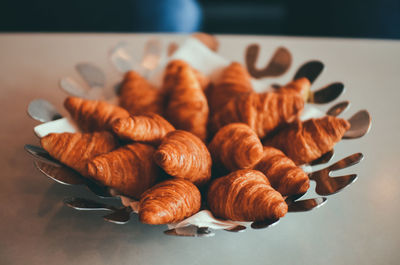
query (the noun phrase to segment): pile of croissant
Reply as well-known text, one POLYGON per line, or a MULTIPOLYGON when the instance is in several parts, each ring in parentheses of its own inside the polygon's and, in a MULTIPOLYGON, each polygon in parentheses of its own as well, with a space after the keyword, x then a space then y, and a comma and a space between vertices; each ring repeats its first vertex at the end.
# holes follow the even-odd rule
POLYGON ((128 197, 139 200, 139 220, 148 224, 165 224, 178 222, 198 212, 201 208, 208 209, 218 218, 239 221, 259 221, 283 217, 289 209, 284 197, 305 193, 309 187, 309 178, 299 165, 311 162, 332 149, 350 127, 348 121, 331 116, 303 121, 299 118, 309 94, 311 84, 305 77, 295 80, 273 92, 257 93, 253 91, 248 72, 241 64, 235 62, 223 69, 218 79, 214 82, 182 60, 173 60, 165 68, 162 89, 154 87, 135 71, 126 72, 119 94, 119 106, 105 102, 69 97, 64 102, 65 107, 82 132, 76 133, 51 133, 41 139, 41 145, 51 156, 84 176, 111 188, 128 197))

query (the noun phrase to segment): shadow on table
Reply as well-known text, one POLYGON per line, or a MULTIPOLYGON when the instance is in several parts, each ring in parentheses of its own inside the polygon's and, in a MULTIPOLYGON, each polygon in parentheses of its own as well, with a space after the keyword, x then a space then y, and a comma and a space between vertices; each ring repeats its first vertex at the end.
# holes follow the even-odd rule
MULTIPOLYGON (((79 211, 68 207, 62 203, 63 199, 69 197, 81 197, 96 200, 100 200, 84 188, 67 186, 55 183, 44 194, 38 210, 39 216, 49 215, 54 214, 46 219, 48 223, 45 227, 44 234, 52 248, 58 248, 73 260, 88 254, 88 251, 95 251, 104 260, 116 258, 116 255, 121 251, 121 247, 128 249, 138 245, 143 249, 143 245, 149 245, 161 239, 168 241, 169 237, 163 234, 163 231, 167 229, 167 226, 151 226, 140 223, 136 214, 133 214, 130 221, 126 224, 120 225, 107 222, 101 217, 109 212, 105 211, 79 211)), ((102 199, 108 203, 118 205, 118 200, 114 199, 102 199)))

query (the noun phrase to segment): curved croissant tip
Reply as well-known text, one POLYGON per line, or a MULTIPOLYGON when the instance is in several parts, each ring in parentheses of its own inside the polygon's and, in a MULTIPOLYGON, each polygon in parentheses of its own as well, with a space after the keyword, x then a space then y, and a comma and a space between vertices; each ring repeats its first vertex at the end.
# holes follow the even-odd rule
POLYGON ((80 103, 81 100, 82 102, 82 99, 77 97, 72 97, 71 96, 67 97, 64 101, 64 107, 69 111, 73 110, 76 105, 80 103))
POLYGON ((254 144, 250 149, 248 153, 249 160, 253 162, 253 164, 257 163, 258 161, 262 159, 263 155, 263 146, 261 145, 254 144))
POLYGON ((279 218, 284 217, 288 210, 288 206, 285 201, 281 202, 274 208, 273 213, 273 214, 275 218, 279 218))
POLYGON ((139 76, 141 76, 138 73, 132 70, 131 70, 127 72, 126 72, 124 76, 124 80, 130 80, 135 79, 139 76))
POLYGON ((90 161, 87 164, 87 171, 88 175, 94 178, 98 175, 97 172, 97 168, 94 162, 90 161))
POLYGON ((157 164, 162 167, 162 165, 166 164, 170 159, 170 153, 166 152, 162 150, 157 150, 154 154, 154 159, 157 164))
MULTIPOLYGON (((154 212, 152 211, 148 211, 145 209, 141 210, 139 210, 139 218, 140 222, 147 224, 154 225, 159 225, 168 223, 160 216, 154 212)), ((162 210, 158 212, 161 212, 162 214, 163 210, 162 210)))

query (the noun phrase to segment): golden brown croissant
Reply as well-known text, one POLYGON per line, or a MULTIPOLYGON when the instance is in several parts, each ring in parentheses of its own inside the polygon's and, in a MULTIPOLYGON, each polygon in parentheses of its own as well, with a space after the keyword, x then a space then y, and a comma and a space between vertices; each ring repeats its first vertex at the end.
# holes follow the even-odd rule
POLYGON ((217 217, 237 221, 262 221, 268 219, 276 219, 282 217, 286 214, 288 207, 281 194, 272 188, 267 178, 261 172, 254 170, 249 170, 245 169, 230 173, 230 174, 217 179, 212 182, 208 190, 207 201, 209 207, 212 213, 217 217))
POLYGON ((304 102, 302 98, 299 94, 290 92, 268 92, 259 94, 253 92, 246 95, 233 99, 228 103, 219 111, 212 116, 211 121, 211 131, 215 132, 224 125, 235 122, 241 122, 248 125, 257 133, 258 137, 263 138, 270 132, 275 129, 298 118, 304 107, 304 102))
POLYGON ((170 179, 162 182, 149 189, 141 196, 139 210, 139 220, 144 223, 155 225, 160 224, 165 224, 178 222, 196 213, 200 210, 201 202, 201 196, 199 191, 196 186, 189 181, 181 179, 170 179))
POLYGON ((67 97, 64 103, 65 107, 71 115, 72 118, 84 132, 89 132, 107 130, 111 130, 111 126, 114 121, 119 118, 129 117, 129 113, 124 109, 122 108, 103 101, 87 100, 81 98, 73 97, 67 97))
POLYGON ((222 164, 227 169, 231 172, 240 169, 245 169, 253 167, 263 156, 263 147, 261 142, 256 134, 248 125, 241 123, 232 123, 221 128, 216 134, 210 143, 208 147, 212 157, 214 165, 222 164))
POLYGON ((66 165, 74 169, 84 176, 87 176, 87 161, 95 156, 110 152, 117 147, 117 141, 111 133, 103 131, 105 132, 83 133, 52 133, 42 138, 41 139, 41 145, 51 156, 66 165))
POLYGON ((253 169, 258 170, 265 174, 270 182, 272 187, 285 196, 305 193, 309 187, 309 179, 307 174, 291 160, 281 151, 275 148, 271 147, 264 147, 264 152, 263 157, 260 161, 253 169))
POLYGON ((138 143, 134 143, 119 148, 111 152, 95 157, 88 162, 88 172, 89 176, 105 185, 113 188, 126 195, 139 199, 141 194, 150 187, 154 185, 160 173, 158 168, 152 159, 154 154, 155 148, 149 145, 138 143))
POLYGON ((138 115, 151 113, 162 114, 163 112, 163 97, 159 90, 152 86, 148 81, 135 71, 130 71, 125 74, 123 83, 121 89, 119 93, 119 105, 124 108, 132 115, 138 115))
POLYGON ((349 122, 343 119, 330 116, 316 119, 311 119, 303 122, 299 121, 296 121, 279 131, 279 133, 271 138, 264 141, 264 145, 272 146, 281 150, 298 165, 311 162, 332 149, 337 142, 340 141, 344 134, 350 127, 349 122))
POLYGON ((112 128, 115 134, 122 139, 143 142, 158 145, 161 141, 164 136, 169 132, 176 129, 167 121, 162 117, 156 114, 149 114, 147 115, 141 115, 124 118, 119 119, 114 122, 112 128))
POLYGON ((167 96, 168 98, 168 95, 173 89, 176 84, 176 76, 178 72, 181 67, 190 67, 193 72, 200 85, 204 92, 207 89, 210 83, 210 79, 206 76, 194 68, 184 61, 179 59, 177 60, 172 60, 167 66, 165 70, 164 77, 164 81, 162 89, 163 90, 163 94, 167 96))
POLYGON ((209 89, 208 94, 208 99, 211 112, 213 113, 217 111, 222 107, 226 105, 231 99, 236 97, 241 96, 253 91, 253 89, 250 80, 250 76, 246 69, 239 63, 233 62, 222 71, 218 81, 209 89))
POLYGON ((206 129, 208 120, 208 113, 209 113, 207 100, 190 66, 186 64, 184 65, 179 65, 174 74, 169 74, 170 68, 175 68, 174 61, 167 66, 165 78, 165 84, 171 83, 171 87, 170 94, 166 110, 166 114, 169 121, 174 125, 176 129, 185 130, 194 134, 204 141, 206 137, 207 133, 206 129))
POLYGON ((207 148, 199 138, 192 134, 185 131, 177 130, 168 133, 163 139, 154 156, 156 163, 165 170, 165 172, 174 177, 186 179, 192 182, 197 186, 201 186, 207 182, 211 176, 211 167, 212 163, 211 156, 207 148))
POLYGON ((281 91, 293 92, 298 93, 303 97, 304 101, 307 101, 310 95, 310 91, 311 85, 310 81, 307 78, 303 77, 301 78, 300 78, 290 82, 287 84, 279 88, 280 92, 281 91))

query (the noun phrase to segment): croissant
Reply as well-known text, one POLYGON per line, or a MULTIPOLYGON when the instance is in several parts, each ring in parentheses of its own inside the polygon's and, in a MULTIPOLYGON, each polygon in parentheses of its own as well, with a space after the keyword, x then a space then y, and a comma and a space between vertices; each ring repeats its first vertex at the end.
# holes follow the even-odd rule
POLYGON ((156 149, 149 145, 138 143, 133 143, 119 148, 111 152, 95 157, 88 162, 88 172, 89 176, 105 185, 113 188, 126 195, 139 199, 141 194, 146 190, 154 185, 160 173, 156 164, 154 163, 152 158, 156 149))
POLYGON ((122 108, 103 101, 87 100, 81 98, 73 97, 67 97, 64 103, 65 107, 71 115, 72 119, 75 120, 79 127, 85 132, 99 131, 106 130, 110 130, 112 122, 119 118, 129 117, 129 113, 124 109, 122 108))
POLYGON ((232 123, 221 128, 216 134, 210 143, 208 147, 212 157, 214 164, 221 164, 231 172, 240 169, 252 168, 263 156, 263 147, 261 142, 256 134, 248 125, 241 123, 232 123))
POLYGON ((278 219, 286 214, 288 207, 281 194, 272 188, 267 178, 260 171, 244 169, 233 172, 223 177, 217 179, 212 182, 209 188, 207 198, 207 202, 210 209, 213 214, 218 217, 235 221, 261 221, 269 219, 278 219))
POLYGON ((210 83, 210 79, 206 76, 194 68, 189 65, 189 64, 182 60, 176 59, 178 60, 172 60, 167 66, 165 70, 164 77, 164 81, 162 89, 164 94, 167 96, 172 91, 176 84, 176 75, 180 68, 183 67, 190 67, 193 72, 197 80, 200 84, 200 85, 204 92, 208 87, 210 83))
POLYGON ((155 225, 160 224, 165 224, 177 222, 191 216, 200 210, 201 202, 201 196, 199 191, 196 186, 189 181, 182 179, 171 179, 159 183, 142 194, 139 205, 139 220, 144 223, 155 225))
POLYGON ((310 95, 310 91, 311 85, 310 81, 307 78, 303 77, 301 78, 300 78, 290 82, 284 86, 280 87, 279 90, 281 91, 294 92, 300 94, 305 102, 307 101, 310 95))
POLYGON ((177 71, 173 74, 168 74, 171 68, 175 68, 174 61, 167 66, 165 78, 165 87, 169 83, 174 83, 174 86, 171 85, 170 95, 166 110, 166 114, 168 119, 175 127, 177 129, 189 131, 199 137, 200 139, 205 140, 207 133, 206 127, 208 120, 208 113, 209 113, 207 100, 190 66, 188 65, 179 65, 177 71))
POLYGON ((258 170, 265 174, 270 182, 273 188, 280 192, 284 196, 299 194, 305 193, 308 189, 310 185, 308 175, 281 151, 275 148, 271 147, 264 147, 264 151, 262 159, 257 164, 253 169, 258 170))
POLYGON ((208 96, 208 100, 211 112, 213 113, 217 111, 222 107, 226 105, 231 99, 248 93, 253 91, 253 89, 250 80, 250 76, 246 69, 239 63, 233 62, 222 71, 218 81, 217 81, 213 87, 209 89, 208 96))
POLYGON ((155 161, 160 167, 164 169, 166 173, 174 177, 186 179, 192 182, 197 186, 201 186, 207 182, 211 177, 211 167, 212 163, 211 156, 207 148, 199 138, 192 134, 185 131, 177 130, 168 133, 163 139, 154 156, 155 161))
POLYGON ((301 96, 296 93, 278 92, 268 92, 259 94, 253 92, 240 97, 233 99, 229 102, 218 112, 213 115, 211 119, 211 132, 213 133, 226 124, 237 122, 241 122, 248 125, 257 133, 258 137, 263 138, 270 132, 281 126, 298 118, 304 107, 304 101, 301 96))
POLYGON ((272 146, 281 150, 297 165, 308 163, 318 158, 333 148, 336 143, 341 140, 344 134, 350 127, 350 123, 343 119, 331 116, 326 116, 326 117, 315 119, 311 119, 303 122, 299 121, 296 121, 279 131, 279 133, 271 138, 264 141, 264 145, 272 146))
POLYGON ((163 114, 163 97, 159 90, 152 86, 148 81, 135 71, 130 71, 125 74, 123 83, 121 89, 119 93, 119 105, 124 108, 132 115, 138 115, 150 113, 163 114))
POLYGON ((104 132, 84 133, 52 133, 40 139, 41 145, 52 157, 58 160, 62 163, 74 169, 82 175, 87 176, 87 161, 95 156, 110 152, 117 147, 117 141, 111 133, 103 131, 104 132))
POLYGON ((161 141, 164 136, 169 132, 176 129, 167 121, 162 117, 156 114, 149 114, 147 115, 141 115, 118 119, 113 123, 112 128, 115 134, 122 139, 127 140, 138 141, 158 145, 161 141))

